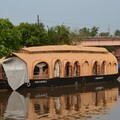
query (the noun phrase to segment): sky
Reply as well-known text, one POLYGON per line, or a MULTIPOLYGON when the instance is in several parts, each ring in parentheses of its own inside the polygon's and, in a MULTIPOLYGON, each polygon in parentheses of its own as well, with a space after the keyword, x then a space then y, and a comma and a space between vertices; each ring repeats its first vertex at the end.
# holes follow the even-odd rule
POLYGON ((120 0, 0 0, 0 18, 8 18, 14 25, 18 25, 22 22, 34 23, 37 22, 37 15, 39 15, 41 22, 46 26, 53 27, 51 26, 61 25, 63 24, 70 27, 70 28, 74 30, 83 28, 84 27, 91 28, 94 26, 101 28, 98 30, 102 32, 106 32, 110 31, 111 35, 116 29, 120 29, 120 0))

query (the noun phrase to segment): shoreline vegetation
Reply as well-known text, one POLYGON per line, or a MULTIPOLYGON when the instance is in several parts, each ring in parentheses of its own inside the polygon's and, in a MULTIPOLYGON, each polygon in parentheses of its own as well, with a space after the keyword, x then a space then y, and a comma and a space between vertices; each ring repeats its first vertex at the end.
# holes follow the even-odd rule
MULTIPOLYGON (((84 27, 76 31, 72 31, 70 27, 63 24, 62 25, 58 25, 53 27, 48 27, 48 25, 46 29, 45 25, 41 22, 35 23, 26 23, 22 22, 18 25, 17 26, 12 23, 9 19, 6 19, 0 18, 0 58, 4 57, 5 56, 9 53, 11 52, 15 52, 19 51, 20 48, 25 47, 39 46, 52 45, 61 45, 65 44, 70 45, 76 41, 80 41, 85 39, 86 38, 101 37, 111 37, 111 36, 109 32, 103 32, 99 33, 99 27, 93 26, 92 28, 88 28, 84 27)), ((118 30, 115 30, 114 34, 112 37, 119 37, 120 35, 120 30, 116 29, 118 30)), ((112 51, 113 47, 111 46, 110 45, 107 49, 110 51, 112 51)))

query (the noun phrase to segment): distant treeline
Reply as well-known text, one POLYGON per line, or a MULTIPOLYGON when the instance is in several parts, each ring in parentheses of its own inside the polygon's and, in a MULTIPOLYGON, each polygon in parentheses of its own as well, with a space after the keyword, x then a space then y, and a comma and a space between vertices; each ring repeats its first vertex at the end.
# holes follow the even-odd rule
MULTIPOLYGON (((76 32, 77 31, 72 31, 71 32, 70 27, 63 25, 59 25, 52 27, 49 28, 48 26, 46 29, 43 23, 20 23, 20 24, 16 26, 11 22, 10 23, 9 19, 0 19, 0 57, 2 57, 6 55, 11 52, 17 51, 22 47, 38 46, 49 45, 54 45, 71 44, 77 40, 81 40, 84 38, 86 38, 98 36, 110 36, 109 32, 106 32, 98 33, 99 31, 99 27, 95 27, 95 26, 90 29, 85 27, 81 29, 80 29, 76 32)), ((120 30, 116 30, 114 33, 114 36, 120 36, 120 30)))

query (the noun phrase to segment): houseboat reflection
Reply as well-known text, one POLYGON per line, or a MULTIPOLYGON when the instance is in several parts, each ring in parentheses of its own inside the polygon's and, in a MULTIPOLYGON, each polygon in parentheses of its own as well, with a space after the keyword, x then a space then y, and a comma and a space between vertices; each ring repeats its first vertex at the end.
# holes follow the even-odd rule
MULTIPOLYGON (((53 120, 62 119, 66 119, 73 118, 71 119, 93 117, 93 115, 97 114, 101 115, 102 114, 107 114, 111 108, 115 105, 118 99, 118 87, 112 82, 108 83, 106 83, 92 84, 88 86, 87 85, 83 88, 79 85, 77 89, 73 86, 62 87, 53 89, 33 89, 27 89, 21 90, 17 92, 12 92, 8 99, 9 100, 5 102, 8 103, 4 108, 4 113, 2 113, 4 119, 21 119, 30 120, 43 119, 41 120, 48 119, 55 119, 53 120)), ((2 112, 2 107, 1 110, 2 112)))

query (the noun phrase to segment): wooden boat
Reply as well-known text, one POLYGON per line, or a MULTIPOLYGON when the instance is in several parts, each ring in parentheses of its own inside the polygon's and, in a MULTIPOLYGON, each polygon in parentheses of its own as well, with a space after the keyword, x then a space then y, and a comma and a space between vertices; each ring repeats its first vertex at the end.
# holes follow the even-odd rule
POLYGON ((23 48, 18 52, 20 53, 11 53, 2 61, 0 73, 1 73, 1 81, 0 79, 1 88, 5 86, 9 86, 14 90, 15 90, 22 86, 23 87, 28 87, 49 86, 59 86, 76 84, 85 83, 98 82, 110 80, 117 79, 118 75, 118 64, 117 60, 113 54, 109 52, 104 48, 96 47, 89 47, 75 46, 63 45, 59 45, 57 46, 43 46, 33 47, 23 48))

